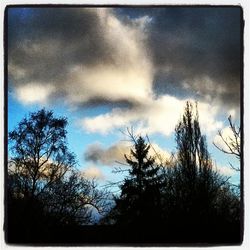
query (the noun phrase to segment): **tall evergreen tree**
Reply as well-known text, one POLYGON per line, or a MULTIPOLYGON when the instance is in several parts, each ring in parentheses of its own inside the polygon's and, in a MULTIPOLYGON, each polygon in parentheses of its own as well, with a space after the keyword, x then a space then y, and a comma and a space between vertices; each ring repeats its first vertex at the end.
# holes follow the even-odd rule
POLYGON ((151 224, 156 222, 156 217, 159 213, 155 211, 160 208, 160 181, 158 173, 159 168, 155 166, 155 162, 154 158, 148 155, 150 147, 141 136, 135 142, 134 149, 131 149, 129 156, 125 154, 125 158, 127 162, 131 167, 129 171, 129 176, 126 178, 121 186, 121 193, 120 197, 116 199, 116 205, 113 212, 117 224, 128 225, 134 224, 140 226, 146 224, 151 224))

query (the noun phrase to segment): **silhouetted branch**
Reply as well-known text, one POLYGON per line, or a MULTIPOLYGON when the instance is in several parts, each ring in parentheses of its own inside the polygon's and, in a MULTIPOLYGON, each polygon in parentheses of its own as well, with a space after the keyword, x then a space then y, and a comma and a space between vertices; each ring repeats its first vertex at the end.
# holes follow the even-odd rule
MULTIPOLYGON (((129 172, 129 169, 122 169, 119 167, 115 167, 113 171, 112 169, 112 173, 120 173, 129 172)), ((127 164, 126 166, 128 166, 127 164)), ((125 165, 125 164, 124 163, 124 165, 125 165)))
POLYGON ((124 166, 128 167, 129 165, 125 163, 118 161, 114 161, 117 163, 124 166))
MULTIPOLYGON (((234 155, 239 161, 241 158, 241 149, 240 145, 241 137, 240 139, 241 134, 241 130, 239 126, 238 128, 232 121, 232 119, 231 114, 228 118, 229 123, 229 127, 233 135, 233 138, 229 136, 226 139, 223 135, 221 130, 218 131, 218 135, 219 137, 222 141, 225 147, 225 148, 218 146, 214 141, 213 144, 218 150, 219 150, 224 153, 230 155, 234 155)), ((239 167, 234 167, 230 162, 230 166, 233 170, 237 171, 241 171, 239 167)))
POLYGON ((164 165, 161 155, 159 153, 158 154, 150 141, 149 137, 148 136, 147 134, 146 136, 147 140, 150 146, 154 152, 159 161, 161 165, 164 165))

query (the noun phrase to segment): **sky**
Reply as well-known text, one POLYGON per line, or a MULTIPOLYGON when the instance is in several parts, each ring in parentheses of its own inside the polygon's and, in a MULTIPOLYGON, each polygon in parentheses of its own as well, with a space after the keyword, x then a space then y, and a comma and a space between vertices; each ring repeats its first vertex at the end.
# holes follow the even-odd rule
POLYGON ((225 136, 231 135, 228 126, 227 117, 231 115, 235 123, 239 125, 240 119, 241 55, 241 9, 237 7, 162 7, 154 8, 8 8, 8 130, 13 130, 20 120, 30 112, 36 111, 44 107, 54 111, 55 116, 65 116, 68 120, 68 146, 77 156, 79 169, 89 178, 95 177, 102 185, 124 179, 123 173, 112 173, 115 168, 124 166, 116 162, 125 162, 123 155, 129 153, 131 145, 126 134, 126 128, 133 128, 134 134, 148 135, 154 149, 167 159, 172 152, 176 152, 174 130, 183 112, 186 101, 198 101, 199 116, 202 133, 207 136, 208 148, 218 171, 227 176, 231 176, 231 182, 239 183, 239 174, 230 169, 229 162, 237 166, 240 162, 221 152, 213 146, 213 141, 222 146, 217 134, 220 129, 225 136))

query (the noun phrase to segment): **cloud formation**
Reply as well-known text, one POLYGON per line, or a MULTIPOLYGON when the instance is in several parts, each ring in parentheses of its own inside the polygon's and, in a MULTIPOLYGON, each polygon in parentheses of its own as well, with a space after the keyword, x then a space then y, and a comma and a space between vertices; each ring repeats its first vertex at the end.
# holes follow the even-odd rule
MULTIPOLYGON (((240 89, 241 8, 180 8, 168 8, 114 8, 17 8, 9 9, 8 51, 9 59, 9 77, 14 86, 19 86, 16 90, 17 96, 21 95, 21 87, 31 84, 49 86, 54 85, 53 91, 48 92, 47 98, 64 96, 71 102, 75 104, 90 102, 94 100, 119 101, 123 100, 137 102, 151 94, 154 90, 157 95, 166 94, 176 95, 184 93, 204 99, 218 99, 229 105, 238 105, 240 89)), ((39 99, 32 99, 28 102, 39 102, 39 99)))
MULTIPOLYGON (((180 100, 171 96, 165 95, 155 100, 147 100, 147 102, 132 109, 114 108, 111 112, 93 117, 87 117, 82 120, 82 125, 84 129, 90 132, 97 132, 105 134, 106 133, 111 132, 115 129, 121 128, 125 129, 130 124, 134 125, 135 131, 137 133, 149 134, 158 133, 168 136, 173 132, 176 125, 182 114, 187 100, 180 100)), ((223 123, 216 120, 216 116, 218 113, 218 107, 201 101, 198 105, 199 116, 201 127, 208 134, 221 128, 223 123)))
MULTIPOLYGON (((122 164, 126 164, 126 161, 124 155, 130 155, 130 151, 132 147, 131 143, 123 141, 114 144, 107 148, 103 146, 99 143, 96 143, 89 145, 84 154, 84 160, 87 161, 92 162, 99 165, 113 166, 122 164)), ((168 161, 170 157, 170 153, 167 150, 162 148, 157 144, 153 142, 152 142, 151 146, 149 150, 149 156, 155 157, 156 162, 160 164, 162 162, 168 161)))
POLYGON ((8 66, 10 82, 14 85, 18 99, 27 103, 43 102, 52 98, 59 98, 64 97, 68 103, 75 105, 93 102, 98 105, 98 100, 113 102, 125 101, 133 103, 139 102, 152 94, 151 84, 153 79, 152 66, 144 47, 145 34, 142 32, 148 18, 138 19, 129 25, 122 24, 111 9, 97 8, 85 8, 81 9, 75 8, 42 9, 21 10, 10 9, 9 18, 9 44, 8 49, 9 59, 8 66), (35 91, 42 86, 48 89, 42 98, 34 98, 35 91), (31 86, 31 90, 27 93, 27 87, 31 86))
MULTIPOLYGON (((94 143, 89 145, 84 154, 84 160, 101 166, 111 166, 109 167, 118 166, 123 166, 119 163, 126 164, 124 155, 130 155, 130 150, 132 146, 131 143, 124 141, 120 141, 106 148, 102 144, 98 143, 94 143)), ((164 163, 169 161, 171 154, 167 150, 162 148, 156 143, 152 143, 149 151, 149 156, 155 157, 155 162, 158 164, 164 163)), ((96 166, 91 166, 83 170, 84 176, 91 179, 95 178, 103 180, 105 178, 101 170, 96 166)), ((215 164, 213 164, 213 170, 225 176, 232 176, 236 174, 234 170, 228 166, 224 166, 215 164)))
POLYGON ((104 175, 101 170, 98 167, 94 166, 89 166, 91 167, 87 167, 87 168, 82 170, 82 172, 83 176, 89 179, 97 179, 101 180, 105 179, 104 175))
POLYGON ((241 8, 166 8, 10 8, 8 15, 8 71, 9 83, 19 101, 25 104, 41 103, 43 105, 54 100, 62 100, 72 106, 80 108, 87 105, 99 106, 111 103, 117 105, 110 112, 94 117, 88 117, 82 120, 83 128, 90 132, 106 133, 114 129, 134 125, 138 131, 148 133, 160 133, 166 135, 170 135, 182 112, 186 99, 199 99, 201 125, 207 133, 218 129, 222 126, 216 119, 218 108, 221 103, 229 109, 234 109, 239 106, 240 90, 240 49, 241 45, 240 34, 241 8))
POLYGON ((96 164, 104 165, 108 166, 117 164, 117 162, 120 162, 125 163, 124 153, 125 154, 129 154, 130 150, 130 148, 129 144, 125 143, 118 143, 111 146, 107 148, 103 147, 102 144, 98 143, 94 143, 94 144, 89 145, 84 154, 84 158, 86 161, 90 161, 96 164))
POLYGON ((169 91, 164 86, 167 81, 173 90, 186 88, 187 92, 202 99, 217 100, 229 106, 238 106, 240 101, 241 47, 241 8, 220 8, 202 7, 200 8, 166 8, 149 10, 144 14, 154 13, 154 20, 150 23, 148 43, 152 51, 152 56, 155 67, 157 80, 155 83, 155 89, 165 93, 169 91))

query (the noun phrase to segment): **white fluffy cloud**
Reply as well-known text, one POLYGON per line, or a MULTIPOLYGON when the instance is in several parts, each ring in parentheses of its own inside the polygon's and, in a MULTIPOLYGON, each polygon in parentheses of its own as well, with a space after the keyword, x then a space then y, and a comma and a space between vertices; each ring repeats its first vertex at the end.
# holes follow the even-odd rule
POLYGON ((83 176, 89 179, 96 179, 103 180, 105 178, 103 173, 102 172, 98 167, 94 166, 90 166, 88 167, 82 171, 83 176))
MULTIPOLYGON (((116 128, 125 128, 131 125, 135 126, 136 132, 149 134, 158 133, 168 136, 174 131, 174 129, 184 110, 186 100, 180 100, 174 97, 167 95, 165 95, 157 99, 152 99, 148 98, 147 102, 129 109, 114 108, 111 112, 94 117, 88 117, 82 120, 83 128, 90 132, 108 133, 109 132, 116 128)), ((218 112, 218 108, 207 103, 200 102, 198 106, 200 122, 202 128, 207 133, 218 130, 222 127, 222 122, 216 121, 216 116, 218 112)))
POLYGON ((53 85, 47 85, 40 83, 28 83, 28 84, 21 86, 17 87, 16 90, 16 96, 19 101, 26 105, 30 104, 35 103, 45 104, 48 100, 49 95, 53 92, 55 88, 54 89, 53 85))

